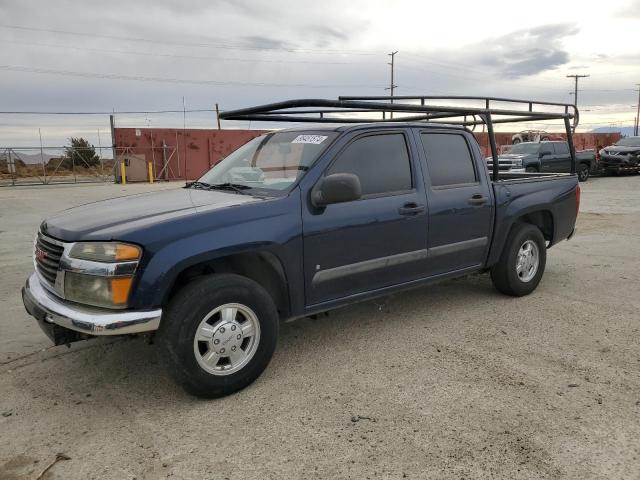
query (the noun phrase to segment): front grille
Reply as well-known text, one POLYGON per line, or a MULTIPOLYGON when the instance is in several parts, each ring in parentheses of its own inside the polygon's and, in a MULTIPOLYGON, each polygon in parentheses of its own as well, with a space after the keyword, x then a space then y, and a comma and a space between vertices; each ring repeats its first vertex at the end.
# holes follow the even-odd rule
MULTIPOLYGON (((506 162, 502 161, 498 164, 499 171, 507 171, 513 168, 523 168, 521 167, 514 167, 513 163, 509 161, 506 162)), ((493 162, 491 161, 487 161, 487 166, 489 170, 493 170, 493 162)))
POLYGON ((65 248, 59 242, 48 237, 38 231, 34 255, 36 268, 41 277, 47 281, 51 286, 55 285, 56 279, 61 257, 65 248))

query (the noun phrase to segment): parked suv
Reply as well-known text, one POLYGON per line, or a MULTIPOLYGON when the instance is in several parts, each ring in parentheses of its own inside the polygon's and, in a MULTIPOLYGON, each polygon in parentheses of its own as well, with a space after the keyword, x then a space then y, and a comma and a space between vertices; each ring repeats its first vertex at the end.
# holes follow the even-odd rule
POLYGON ((611 173, 632 172, 636 173, 640 172, 640 136, 624 137, 619 140, 613 145, 606 147, 599 152, 600 156, 600 166, 604 173, 611 173))
MULTIPOLYGON (((571 169, 571 158, 568 143, 564 141, 546 141, 544 142, 523 142, 512 146, 509 153, 499 155, 499 169, 506 172, 553 173, 568 173, 571 169)), ((580 181, 585 181, 589 178, 591 170, 595 163, 595 152, 590 150, 576 151, 576 170, 580 181)), ((492 170, 492 158, 486 158, 488 168, 492 170)))

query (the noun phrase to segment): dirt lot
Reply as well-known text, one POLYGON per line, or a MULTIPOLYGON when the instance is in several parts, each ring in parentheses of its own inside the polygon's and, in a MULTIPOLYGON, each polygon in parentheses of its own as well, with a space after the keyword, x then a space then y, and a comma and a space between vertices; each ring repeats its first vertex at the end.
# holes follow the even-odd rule
POLYGON ((61 452, 71 458, 57 462, 43 478, 82 479, 229 478, 233 479, 296 478, 640 478, 640 177, 592 179, 583 186, 583 206, 575 238, 550 249, 545 277, 534 295, 516 300, 494 292, 487 276, 476 276, 420 289, 336 311, 325 320, 300 320, 283 326, 278 350, 266 373, 250 388, 218 401, 200 401, 185 394, 166 377, 151 346, 138 339, 110 339, 75 344, 73 348, 53 347, 23 310, 18 290, 31 270, 31 241, 40 219, 48 213, 74 204, 168 185, 0 188, 0 255, 2 259, 0 341, 0 479, 35 479, 61 452))

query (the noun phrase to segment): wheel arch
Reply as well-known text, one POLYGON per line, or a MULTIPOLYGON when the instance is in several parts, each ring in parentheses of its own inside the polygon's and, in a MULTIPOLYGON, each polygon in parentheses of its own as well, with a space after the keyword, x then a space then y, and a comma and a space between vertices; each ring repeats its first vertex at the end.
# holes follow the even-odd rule
POLYGON ((190 264, 177 273, 171 285, 167 289, 163 298, 163 306, 167 304, 183 287, 196 279, 206 275, 212 275, 224 273, 233 273, 253 280, 265 289, 274 302, 281 318, 287 318, 291 313, 291 306, 287 279, 283 263, 274 253, 267 251, 251 251, 247 252, 235 253, 190 264))
POLYGON ((511 227, 512 230, 518 222, 531 224, 539 228, 547 242, 553 243, 554 225, 554 219, 553 214, 550 210, 544 209, 539 210, 527 213, 515 219, 511 227))
POLYGON ((552 211, 546 208, 538 208, 520 214, 512 219, 510 223, 497 237, 498 243, 491 248, 487 264, 490 267, 497 262, 504 249, 510 234, 518 224, 525 223, 533 225, 540 229, 544 238, 548 243, 548 247, 554 244, 554 235, 555 231, 554 216, 552 211))

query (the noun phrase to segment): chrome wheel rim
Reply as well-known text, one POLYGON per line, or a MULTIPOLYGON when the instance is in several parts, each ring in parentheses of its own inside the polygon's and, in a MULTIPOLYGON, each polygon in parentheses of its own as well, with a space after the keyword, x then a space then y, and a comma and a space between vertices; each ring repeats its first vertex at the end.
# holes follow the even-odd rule
POLYGON ((525 283, 531 281, 535 276, 538 270, 539 262, 539 247, 533 240, 526 240, 519 249, 516 261, 516 272, 520 280, 525 283))
POLYGON ((200 367, 210 374, 222 376, 234 373, 246 366, 255 354, 260 340, 260 326, 256 314, 248 307, 241 304, 232 303, 219 306, 207 314, 196 329, 193 345, 195 356, 200 367))

